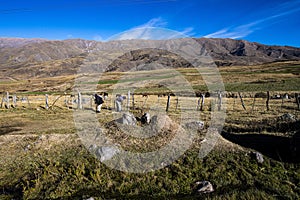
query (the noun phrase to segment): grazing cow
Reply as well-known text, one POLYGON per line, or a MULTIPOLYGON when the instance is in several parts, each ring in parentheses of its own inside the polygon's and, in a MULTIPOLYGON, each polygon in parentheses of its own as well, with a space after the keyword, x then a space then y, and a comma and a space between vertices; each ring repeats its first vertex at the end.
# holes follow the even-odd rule
POLYGON ((289 94, 286 93, 282 95, 282 99, 290 99, 290 98, 289 94))
POLYGON ((144 124, 150 124, 150 120, 151 120, 150 114, 146 112, 141 118, 141 123, 144 124))
POLYGON ((272 96, 271 99, 282 99, 281 95, 280 94, 276 94, 272 96))
POLYGON ((101 111, 102 104, 104 103, 103 98, 103 97, 97 94, 95 94, 95 99, 96 109, 96 113, 100 113, 101 111))

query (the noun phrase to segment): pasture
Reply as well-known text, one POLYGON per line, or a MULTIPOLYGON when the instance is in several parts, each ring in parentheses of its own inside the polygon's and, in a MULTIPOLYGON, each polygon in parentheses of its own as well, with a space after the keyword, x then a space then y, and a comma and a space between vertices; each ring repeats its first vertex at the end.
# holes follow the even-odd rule
MULTIPOLYGON (((166 70, 121 73, 111 72, 97 82, 83 83, 87 85, 95 85, 97 91, 107 91, 110 97, 105 101, 100 114, 95 115, 95 105, 91 97, 94 91, 83 91, 81 94, 83 109, 78 109, 78 94, 70 89, 75 77, 70 77, 25 81, 12 81, 0 83, 0 87, 3 92, 1 98, 5 98, 6 90, 18 98, 14 108, 6 109, 4 100, 0 113, 0 199, 87 199, 91 197, 95 199, 137 199, 144 198, 191 199, 195 198, 216 199, 300 199, 300 163, 298 157, 299 150, 291 150, 290 146, 299 148, 300 111, 295 99, 295 94, 299 92, 299 63, 279 63, 271 65, 244 67, 228 67, 220 68, 226 91, 223 95, 221 110, 226 113, 226 119, 222 130, 212 151, 203 158, 199 158, 199 151, 206 137, 208 125, 211 119, 211 112, 217 108, 216 98, 206 97, 202 112, 199 110, 198 97, 180 95, 171 96, 168 112, 166 110, 168 95, 158 97, 159 94, 169 94, 172 90, 162 85, 175 76, 166 70), (129 111, 139 118, 144 112, 148 112, 153 116, 159 113, 167 114, 174 123, 198 119, 204 122, 205 127, 194 139, 190 148, 173 163, 161 169, 144 173, 128 173, 109 168, 89 152, 78 135, 73 113, 82 112, 88 116, 92 116, 100 123, 109 128, 109 123, 122 115, 114 111, 115 87, 119 82, 128 83, 143 81, 142 87, 135 88, 133 97, 131 92, 129 104, 126 99, 123 103, 123 111, 129 111), (195 181, 209 180, 216 190, 211 194, 196 194, 194 187, 195 181), (266 103, 267 90, 271 96, 289 94, 290 98, 269 98, 269 110, 266 103), (264 157, 264 162, 260 163, 252 156, 252 152, 261 152, 264 157), (45 104, 45 94, 48 94, 48 110, 45 104), (245 110, 237 92, 241 94, 245 110), (283 118, 287 114, 295 118, 283 118), (157 84, 150 77, 156 77, 157 84)), ((173 135, 163 135, 145 140, 133 138, 112 127, 109 137, 121 147, 129 151, 146 152, 161 148, 171 140, 173 135)), ((195 91, 203 92, 207 89, 203 80, 193 69, 178 69, 195 91)), ((128 90, 122 88, 119 92, 123 95, 128 96, 128 90)), ((185 90, 177 85, 174 90, 185 90)))

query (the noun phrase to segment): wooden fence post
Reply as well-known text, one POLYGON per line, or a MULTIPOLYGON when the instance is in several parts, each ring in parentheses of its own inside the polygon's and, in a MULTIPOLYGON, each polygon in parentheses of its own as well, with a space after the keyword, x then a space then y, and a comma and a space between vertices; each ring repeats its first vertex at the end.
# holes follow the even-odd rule
POLYGON ((67 94, 68 93, 64 92, 65 98, 65 105, 68 109, 68 101, 67 94))
POLYGON ((129 89, 127 96, 127 109, 129 112, 130 108, 130 91, 129 89))
POLYGON ((243 109, 246 110, 246 109, 242 96, 240 92, 238 92, 239 97, 241 101, 243 109))
POLYGON ((134 93, 132 93, 132 103, 133 111, 135 108, 135 104, 134 93))
POLYGON ((269 103, 270 97, 270 93, 271 92, 267 91, 267 98, 266 103, 267 111, 269 111, 269 103))
POLYGON ((170 94, 168 94, 167 104, 166 108, 166 112, 168 112, 170 104, 170 94))
POLYGON ((48 110, 49 108, 48 95, 49 94, 45 94, 45 109, 48 110))
POLYGON ((286 95, 281 95, 281 100, 282 100, 280 109, 282 110, 284 103, 284 96, 286 95))
POLYGON ((201 98, 200 111, 203 111, 205 102, 205 95, 203 94, 201 94, 201 98))
POLYGON ((72 93, 71 96, 71 109, 75 108, 74 107, 74 97, 75 97, 72 93))
POLYGON ((15 94, 13 96, 13 107, 15 108, 17 105, 17 98, 15 94))
POLYGON ((27 102, 29 107, 31 107, 30 100, 29 101, 29 96, 27 96, 27 102))
POLYGON ((10 109, 10 103, 9 96, 9 92, 6 92, 6 104, 7 102, 6 106, 7 104, 7 109, 10 109))
POLYGON ((82 102, 82 96, 79 90, 78 91, 78 100, 77 104, 78 102, 77 108, 79 109, 83 109, 82 102))
POLYGON ((2 96, 1 105, 0 105, 2 109, 3 107, 3 106, 5 94, 2 96))
POLYGON ((234 94, 233 98, 234 100, 233 105, 233 109, 231 110, 234 110, 236 102, 237 95, 236 97, 234 94))
POLYGON ((220 90, 218 93, 218 111, 220 111, 222 107, 222 94, 220 90))
POLYGON ((254 93, 253 100, 251 113, 252 112, 254 111, 255 104, 256 102, 256 98, 254 93))

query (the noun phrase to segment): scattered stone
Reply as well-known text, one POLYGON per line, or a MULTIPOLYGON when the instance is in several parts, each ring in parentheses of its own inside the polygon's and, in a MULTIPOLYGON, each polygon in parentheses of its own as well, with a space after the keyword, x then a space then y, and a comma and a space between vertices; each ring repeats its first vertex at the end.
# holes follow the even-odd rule
POLYGON ((95 153, 96 149, 97 151, 98 146, 95 144, 93 144, 89 146, 88 150, 91 152, 95 153))
POLYGON ((121 124, 124 124, 134 126, 136 125, 137 121, 135 117, 132 113, 124 113, 122 117, 121 124))
POLYGON ((144 124, 150 124, 151 118, 149 113, 145 113, 141 118, 141 123, 144 124))
POLYGON ((204 126, 204 122, 202 121, 196 121, 194 122, 190 122, 185 124, 185 128, 190 129, 196 130, 199 131, 203 130, 204 126))
POLYGON ((293 122, 297 121, 297 120, 295 116, 289 113, 285 113, 287 114, 283 114, 283 115, 279 117, 280 120, 289 122, 293 122))
POLYGON ((29 144, 25 146, 27 147, 24 148, 24 151, 29 151, 31 149, 31 145, 29 144))
POLYGON ((92 197, 89 198, 85 200, 94 200, 94 198, 92 197))
POLYGON ((96 156, 101 159, 99 160, 102 162, 108 160, 109 160, 118 153, 121 151, 116 147, 114 146, 102 146, 104 147, 99 147, 96 151, 96 156))
POLYGON ((196 185, 196 189, 198 193, 210 193, 214 191, 212 184, 208 181, 199 181, 195 183, 196 185))
POLYGON ((263 163, 264 161, 263 155, 261 153, 257 152, 252 152, 253 157, 257 160, 258 163, 263 163))

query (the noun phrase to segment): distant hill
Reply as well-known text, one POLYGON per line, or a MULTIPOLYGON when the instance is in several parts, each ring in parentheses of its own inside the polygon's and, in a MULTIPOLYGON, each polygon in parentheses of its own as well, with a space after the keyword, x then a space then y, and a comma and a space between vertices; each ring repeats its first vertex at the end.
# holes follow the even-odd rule
POLYGON ((38 43, 48 41, 44 39, 32 39, 16 38, 0 38, 0 48, 11 47, 15 47, 13 48, 20 47, 25 46, 25 45, 33 43, 38 43))
MULTIPOLYGON (((122 48, 124 44, 140 42, 136 40, 100 42, 78 39, 58 41, 54 41, 38 39, 0 38, 0 73, 2 77, 22 78, 39 77, 48 77, 64 75, 71 75, 76 73, 78 68, 81 66, 90 53, 97 51, 106 50, 112 48, 122 48)), ((196 40, 202 48, 199 51, 205 50, 213 59, 217 66, 227 66, 252 65, 279 61, 296 60, 300 60, 300 48, 284 46, 270 46, 242 40, 201 38, 196 40)), ((171 53, 167 51, 151 49, 143 49, 120 54, 118 59, 114 60, 107 66, 106 71, 126 71, 134 67, 138 70, 155 69, 160 66, 152 63, 158 63, 166 67, 172 67, 176 68, 187 67, 192 67, 192 65, 178 55, 171 53)), ((97 62, 92 63, 97 67, 97 62)))
POLYGON ((215 61, 218 66, 222 66, 227 65, 227 66, 236 65, 248 65, 261 64, 269 62, 279 61, 294 60, 300 60, 300 48, 291 47, 287 46, 272 46, 264 45, 259 43, 242 40, 224 39, 214 39, 202 38, 197 40, 206 50, 215 61))

